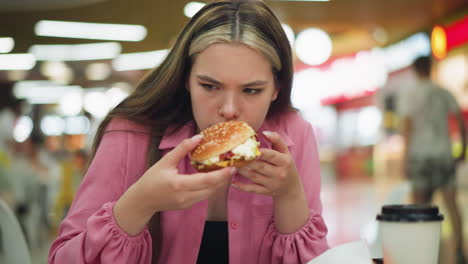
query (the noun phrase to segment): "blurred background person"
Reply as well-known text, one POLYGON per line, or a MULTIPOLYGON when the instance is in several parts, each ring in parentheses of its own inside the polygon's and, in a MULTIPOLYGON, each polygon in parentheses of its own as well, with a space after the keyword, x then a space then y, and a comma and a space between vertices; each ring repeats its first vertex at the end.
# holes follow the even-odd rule
POLYGON ((25 104, 25 100, 16 98, 13 93, 13 86, 14 82, 0 82, 0 89, 2 89, 3 94, 0 98, 0 168, 4 169, 10 167, 11 157, 11 148, 14 141, 13 136, 13 129, 18 119, 21 115, 25 104))
POLYGON ((412 202, 420 204, 427 204, 433 202, 434 191, 442 191, 444 201, 447 208, 453 229, 456 244, 457 264, 466 264, 463 249, 463 228, 460 210, 457 201, 457 188, 455 178, 457 163, 465 159, 466 141, 465 125, 460 107, 455 98, 448 90, 441 87, 431 80, 431 56, 418 57, 413 63, 412 66, 418 78, 417 83, 402 92, 398 101, 399 105, 399 114, 401 115, 403 128, 402 132, 405 144, 404 157, 404 172, 412 185, 412 202), (462 142, 462 151, 459 157, 454 158, 452 152, 452 144, 449 132, 449 118, 450 114, 455 114, 458 122, 458 127, 462 142))
POLYGON ((40 214, 38 196, 39 198, 39 171, 36 170, 34 158, 36 150, 35 142, 29 139, 21 143, 15 143, 13 146, 11 166, 7 172, 13 196, 13 208, 16 215, 25 235, 26 240, 31 247, 35 247, 38 243, 37 234, 35 229, 38 225, 40 214))
POLYGON ((11 150, 13 142, 13 133, 12 133, 15 121, 19 115, 19 109, 20 101, 14 98, 15 97, 10 97, 0 109, 0 198, 4 199, 8 205, 13 206, 13 196, 11 187, 11 182, 8 177, 8 170, 11 165, 11 150))

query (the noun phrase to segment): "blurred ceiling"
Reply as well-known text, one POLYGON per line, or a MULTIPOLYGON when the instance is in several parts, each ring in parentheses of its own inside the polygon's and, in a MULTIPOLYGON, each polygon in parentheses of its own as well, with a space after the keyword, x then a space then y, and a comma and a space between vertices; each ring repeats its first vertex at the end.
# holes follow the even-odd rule
POLYGON ((51 10, 56 9, 69 8, 83 6, 99 2, 105 1, 107 0, 69 0, 65 1, 61 0, 17 0, 13 1, 9 0, 0 0, 0 9, 3 10, 51 10))
MULTIPOLYGON (((270 0, 266 1, 282 21, 291 25, 296 34, 307 27, 319 27, 327 31, 331 35, 334 46, 333 55, 337 56, 352 53, 359 50, 371 48, 376 45, 384 46, 390 44, 418 31, 429 30, 434 23, 439 23, 450 17, 463 15, 468 13, 468 0, 332 0, 328 2, 291 2, 270 0)), ((183 7, 190 1, 170 0, 15 0, 0 0, 0 36, 11 37, 15 38, 15 47, 12 53, 24 53, 32 44, 66 44, 89 43, 95 41, 64 38, 40 37, 34 35, 34 24, 40 20, 56 20, 90 22, 107 23, 138 24, 146 26, 149 35, 141 42, 122 42, 122 53, 154 50, 167 48, 188 20, 183 13, 183 7)))

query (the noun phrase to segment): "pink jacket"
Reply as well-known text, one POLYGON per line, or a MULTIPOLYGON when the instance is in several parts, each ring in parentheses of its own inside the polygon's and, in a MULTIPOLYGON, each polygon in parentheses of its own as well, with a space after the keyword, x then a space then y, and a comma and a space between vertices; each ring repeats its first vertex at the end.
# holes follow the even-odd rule
MULTIPOLYGON (((137 236, 131 237, 118 227, 113 217, 113 205, 126 190, 144 174, 148 139, 145 128, 126 120, 114 120, 108 127, 95 157, 86 174, 68 214, 60 226, 58 238, 52 244, 49 254, 49 263, 110 263, 114 264, 127 263, 151 263, 152 248, 150 232, 146 229, 137 236)), ((229 258, 231 264, 246 264, 305 263, 327 250, 328 246, 326 239, 327 229, 321 215, 319 163, 316 144, 311 126, 295 113, 286 115, 276 121, 265 121, 258 132, 261 147, 271 148, 269 142, 262 137, 261 131, 265 130, 278 132, 289 147, 294 158, 307 195, 310 211, 309 221, 299 230, 290 234, 282 234, 277 231, 273 219, 273 201, 271 197, 243 192, 235 188, 230 188, 228 198, 229 258)), ((161 218, 163 236, 161 253, 159 263, 167 264, 196 263, 206 217, 207 201, 201 201, 189 209, 163 212, 161 218)), ((194 122, 187 124, 175 134, 164 136, 159 147, 163 154, 174 148, 178 143, 194 134, 194 122)), ((187 158, 179 164, 179 170, 184 173, 195 173, 187 158)))

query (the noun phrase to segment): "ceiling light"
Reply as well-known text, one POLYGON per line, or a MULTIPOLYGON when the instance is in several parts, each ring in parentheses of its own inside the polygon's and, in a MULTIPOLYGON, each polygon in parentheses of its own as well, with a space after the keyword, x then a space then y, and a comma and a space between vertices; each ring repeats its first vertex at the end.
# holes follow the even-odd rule
POLYGON ((0 37, 0 53, 6 53, 11 52, 14 46, 14 39, 10 37, 0 37))
POLYGON ((15 141, 20 143, 25 141, 30 135, 33 129, 33 123, 32 119, 28 116, 22 115, 18 120, 13 130, 13 136, 15 140, 15 141))
POLYGON ((305 70, 295 73, 293 77, 293 87, 291 97, 292 102, 294 107, 298 108, 302 111, 307 111, 307 109, 316 109, 320 104, 320 99, 324 96, 323 94, 328 90, 324 87, 328 87, 328 77, 325 73, 318 69, 310 68, 305 70))
POLYGON ((112 70, 110 65, 107 63, 91 63, 86 67, 85 71, 85 75, 88 80, 97 81, 101 81, 106 79, 112 74, 112 70))
POLYGON ((36 35, 41 36, 71 38, 94 39, 124 41, 141 41, 146 37, 147 31, 145 27, 140 25, 113 24, 78 22, 55 21, 47 20, 41 20, 35 26, 35 31, 36 35))
POLYGON ((105 90, 103 89, 95 89, 91 90, 90 88, 86 89, 92 91, 87 92, 84 97, 84 109, 88 112, 94 117, 99 119, 104 118, 110 109, 110 108, 106 94, 101 90, 105 90))
POLYGON ((65 131, 64 129, 65 134, 72 135, 86 134, 89 132, 90 128, 90 121, 87 117, 83 115, 78 115, 80 116, 74 116, 65 118, 65 131))
POLYGON ((71 83, 74 78, 75 75, 73 69, 70 67, 65 63, 61 61, 46 61, 40 64, 40 72, 46 77, 50 80, 59 84, 65 85, 71 83))
POLYGON ((71 92, 76 91, 81 92, 82 87, 78 86, 62 86, 50 81, 19 81, 14 84, 13 92, 16 97, 26 99, 29 103, 34 104, 51 104, 58 103, 63 96, 71 92))
POLYGON ((126 98, 129 94, 125 91, 119 88, 115 87, 108 89, 105 93, 107 98, 108 98, 110 108, 114 108, 116 106, 126 98))
POLYGON ((131 84, 127 82, 119 81, 120 82, 116 82, 110 85, 112 86, 110 87, 117 88, 122 91, 126 93, 126 94, 130 94, 133 90, 134 88, 131 84))
POLYGON ((184 12, 185 16, 189 17, 190 18, 194 16, 200 9, 204 7, 205 4, 204 3, 196 2, 190 2, 186 4, 184 8, 184 12))
POLYGON ((331 0, 277 0, 275 1, 293 2, 327 2, 331 0))
POLYGON ((115 58, 112 62, 114 69, 118 71, 136 70, 145 69, 150 69, 158 66, 165 58, 170 50, 165 49, 165 50, 152 51, 150 52, 132 53, 122 54, 115 58))
POLYGON ((31 54, 25 53, 27 54, 0 54, 0 70, 29 70, 33 68, 36 63, 35 57, 31 54))
POLYGON ((35 56, 37 60, 42 61, 73 61, 96 60, 112 59, 116 57, 120 54, 121 50, 121 44, 114 42, 110 42, 106 43, 94 43, 88 44, 66 45, 34 45, 29 48, 29 52, 35 56))
POLYGON ((332 52, 332 42, 328 34, 324 31, 320 29, 316 28, 309 28, 299 33, 296 40, 295 45, 295 49, 296 53, 300 60, 307 64, 312 65, 319 65, 327 61, 330 56, 332 52))
POLYGON ((81 111, 83 107, 83 101, 82 90, 75 90, 67 93, 62 96, 59 100, 59 111, 62 115, 67 116, 73 116, 78 115, 81 111))
POLYGON ((65 129, 65 122, 60 116, 56 115, 47 115, 42 118, 42 119, 40 123, 40 127, 42 132, 47 136, 57 136, 62 135, 65 129))

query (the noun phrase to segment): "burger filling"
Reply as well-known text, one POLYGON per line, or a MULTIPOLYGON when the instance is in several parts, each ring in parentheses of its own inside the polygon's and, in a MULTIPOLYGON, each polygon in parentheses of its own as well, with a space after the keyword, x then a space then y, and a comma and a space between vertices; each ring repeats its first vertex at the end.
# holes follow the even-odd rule
POLYGON ((260 153, 258 148, 259 144, 254 137, 251 137, 242 144, 231 150, 227 152, 211 158, 207 160, 198 163, 205 165, 210 165, 216 163, 221 166, 230 166, 229 161, 234 160, 241 160, 239 159, 247 160, 251 160, 257 157, 260 153))

